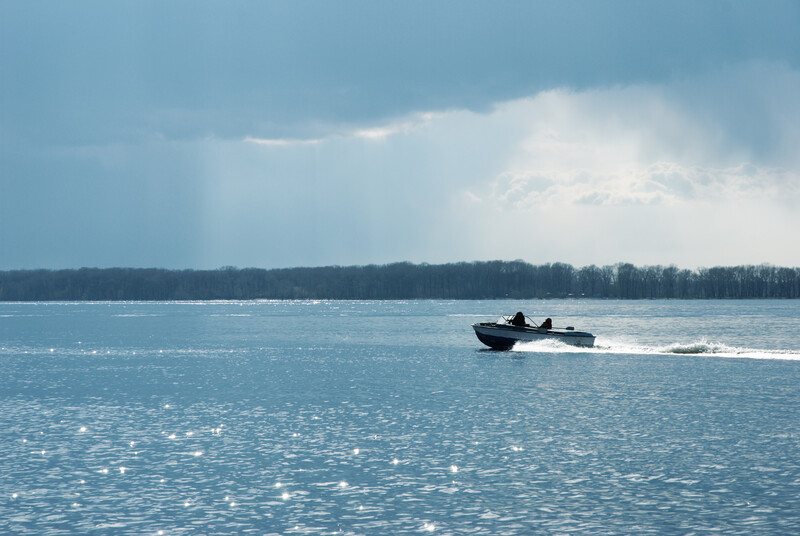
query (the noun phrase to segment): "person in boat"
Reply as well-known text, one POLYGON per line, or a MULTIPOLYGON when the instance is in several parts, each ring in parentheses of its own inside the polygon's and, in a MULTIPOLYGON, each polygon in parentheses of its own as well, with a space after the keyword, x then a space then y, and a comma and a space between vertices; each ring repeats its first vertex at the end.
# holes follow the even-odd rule
POLYGON ((552 329, 552 322, 551 318, 547 318, 539 327, 545 329, 552 329))
POLYGON ((516 326, 524 327, 526 325, 525 321, 525 317, 523 313, 521 312, 517 312, 514 316, 511 321, 511 325, 516 326))

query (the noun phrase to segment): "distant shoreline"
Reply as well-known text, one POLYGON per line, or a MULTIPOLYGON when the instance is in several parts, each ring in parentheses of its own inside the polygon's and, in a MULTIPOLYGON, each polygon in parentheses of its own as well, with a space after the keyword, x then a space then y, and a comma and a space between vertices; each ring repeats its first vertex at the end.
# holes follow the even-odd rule
POLYGON ((560 298, 633 299, 730 299, 753 298, 784 299, 800 298, 800 268, 775 267, 770 265, 701 268, 697 270, 680 269, 674 266, 635 266, 626 262, 600 267, 594 265, 580 268, 562 263, 534 265, 520 261, 483 261, 434 265, 403 262, 383 265, 269 269, 227 267, 215 270, 173 270, 150 268, 97 268, 0 271, 0 301, 150 301, 282 299, 363 299, 382 300, 405 299, 537 299, 560 298))

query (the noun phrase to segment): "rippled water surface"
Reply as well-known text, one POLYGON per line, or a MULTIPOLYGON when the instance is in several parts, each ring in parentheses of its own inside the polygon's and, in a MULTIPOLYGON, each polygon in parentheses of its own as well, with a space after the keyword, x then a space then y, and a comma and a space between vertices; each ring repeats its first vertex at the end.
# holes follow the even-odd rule
POLYGON ((533 301, 105 303, 0 303, 0 534, 486 534, 720 534, 800 534, 800 301, 533 301), (597 335, 597 349, 577 349, 551 344, 527 344, 505 353, 484 350, 469 325, 519 310, 597 335))

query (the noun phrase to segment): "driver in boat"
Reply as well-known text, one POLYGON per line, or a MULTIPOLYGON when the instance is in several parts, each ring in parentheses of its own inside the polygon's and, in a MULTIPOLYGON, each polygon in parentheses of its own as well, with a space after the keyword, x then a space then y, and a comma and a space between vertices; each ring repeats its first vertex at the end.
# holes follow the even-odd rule
MULTIPOLYGON (((511 325, 515 326, 524 327, 527 325, 525 321, 525 315, 521 312, 517 312, 514 316, 511 321, 511 325)), ((548 318, 539 326, 539 329, 552 329, 552 318, 548 318)))
POLYGON ((511 325, 516 326, 523 327, 526 325, 525 321, 525 317, 523 313, 521 312, 517 312, 514 316, 511 321, 511 325))
MULTIPOLYGON (((525 322, 525 316, 520 310, 511 320, 511 325, 523 327, 528 326, 525 322)), ((541 329, 553 329, 553 319, 549 318, 543 322, 541 326, 538 327, 541 329)))

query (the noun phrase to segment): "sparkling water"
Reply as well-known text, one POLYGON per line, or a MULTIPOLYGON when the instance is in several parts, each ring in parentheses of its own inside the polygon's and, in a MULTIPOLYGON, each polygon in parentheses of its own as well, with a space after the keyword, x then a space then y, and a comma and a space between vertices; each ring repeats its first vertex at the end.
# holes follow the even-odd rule
POLYGON ((82 303, 0 303, 0 534, 125 534, 148 535, 226 534, 520 534, 800 534, 800 301, 611 301, 553 300, 545 301, 282 302, 82 303), (519 310, 539 321, 551 316, 556 327, 570 325, 597 335, 596 349, 574 348, 548 342, 523 344, 506 353, 483 348, 469 325, 519 310))

